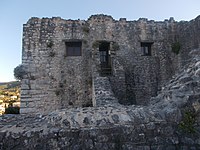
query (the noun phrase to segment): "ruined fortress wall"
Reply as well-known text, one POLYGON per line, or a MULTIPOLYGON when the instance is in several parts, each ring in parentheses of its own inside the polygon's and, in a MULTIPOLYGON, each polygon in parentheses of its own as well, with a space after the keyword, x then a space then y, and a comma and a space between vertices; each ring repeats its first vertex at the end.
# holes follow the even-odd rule
POLYGON ((64 108, 67 106, 80 106, 87 105, 91 100, 91 88, 92 84, 91 77, 91 70, 90 65, 91 61, 90 56, 91 56, 86 42, 82 42, 82 56, 72 57, 67 57, 66 55, 65 40, 72 39, 77 39, 81 40, 85 39, 84 34, 79 34, 82 32, 81 27, 82 23, 79 21, 74 22, 70 20, 63 20, 59 18, 46 19, 32 18, 24 26, 23 45, 22 64, 27 67, 28 75, 22 81, 21 106, 21 113, 40 112, 50 111, 52 110, 64 108), (71 29, 73 23, 76 25, 74 33, 71 29))
POLYGON ((101 15, 95 15, 90 17, 87 21, 77 20, 64 20, 60 18, 32 18, 24 25, 22 63, 27 69, 28 73, 22 81, 21 106, 21 113, 42 112, 48 112, 52 110, 76 106, 90 106, 92 101, 92 79, 99 76, 100 67, 99 48, 94 46, 96 41, 105 41, 110 42, 110 52, 112 68, 112 76, 109 76, 110 83, 114 93, 121 103, 132 104, 146 105, 152 96, 156 96, 161 87, 173 76, 180 66, 184 65, 184 60, 187 60, 189 50, 199 46, 200 41, 198 36, 196 36, 199 32, 199 18, 189 22, 175 22, 172 18, 163 22, 149 21, 146 19, 140 19, 137 21, 126 21, 126 19, 114 20, 111 16, 101 15), (76 40, 82 41, 82 56, 70 57, 66 55, 65 41, 76 40), (151 52, 151 56, 143 56, 141 49, 141 42, 152 42, 151 52), (181 46, 180 54, 174 54, 171 49, 173 42, 179 42, 181 46))
MULTIPOLYGON (((78 149, 89 150, 120 150, 138 150, 142 149, 149 150, 159 149, 166 150, 186 150, 190 149, 195 150, 200 150, 200 75, 200 49, 196 49, 190 52, 191 59, 189 63, 184 67, 180 73, 174 76, 156 97, 152 98, 150 104, 146 106, 131 105, 127 106, 119 105, 104 105, 101 107, 92 107, 82 108, 80 107, 57 110, 47 114, 32 114, 10 115, 4 115, 0 116, 0 150, 25 150, 46 149, 50 150, 61 149, 74 150, 78 149)), ((105 88, 104 92, 108 91, 112 94, 109 87, 108 89, 109 81, 107 77, 99 77, 98 79, 104 79, 106 84, 94 85, 98 88, 105 88)), ((114 100, 111 102, 115 102, 115 97, 110 97, 114 100)))
POLYGON ((188 22, 186 21, 182 21, 177 24, 176 31, 178 36, 177 37, 181 44, 181 51, 179 56, 180 58, 180 65, 183 66, 188 63, 189 56, 188 54, 190 50, 199 48, 200 46, 200 16, 199 16, 194 19, 188 22))

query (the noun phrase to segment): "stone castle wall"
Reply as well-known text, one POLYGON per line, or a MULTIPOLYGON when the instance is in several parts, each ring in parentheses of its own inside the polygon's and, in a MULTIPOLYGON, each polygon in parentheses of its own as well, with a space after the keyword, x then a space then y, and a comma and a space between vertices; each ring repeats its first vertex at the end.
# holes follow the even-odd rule
MULTIPOLYGON (((50 150, 61 149, 74 150, 78 149, 87 150, 152 150, 199 150, 200 148, 200 65, 200 49, 196 49, 190 53, 192 57, 190 63, 182 69, 180 73, 174 76, 156 97, 152 98, 150 103, 146 106, 131 105, 127 106, 117 104, 113 105, 117 100, 111 96, 113 95, 107 77, 99 77, 94 82, 96 87, 97 101, 102 99, 106 94, 110 95, 109 99, 112 100, 112 105, 103 105, 96 103, 96 105, 100 105, 102 107, 92 107, 82 108, 80 107, 57 110, 47 114, 31 114, 9 115, 4 115, 0 116, 0 150, 25 150, 46 149, 50 150), (95 83, 101 83, 99 85, 95 83)), ((105 99, 104 104, 110 100, 105 99)))
POLYGON ((126 19, 114 20, 111 16, 101 15, 95 15, 90 17, 87 21, 79 20, 66 20, 59 18, 32 18, 24 25, 22 63, 27 69, 27 74, 22 81, 21 104, 21 113, 48 112, 57 109, 79 106, 83 107, 92 105, 92 98, 94 102, 94 86, 93 82, 101 78, 100 59, 99 47, 95 43, 105 41, 110 43, 111 70, 111 75, 107 76, 111 87, 118 101, 123 104, 133 104, 144 105, 148 104, 151 97, 156 95, 161 88, 176 72, 180 67, 184 65, 189 58, 188 54, 191 49, 196 48, 200 46, 200 19, 199 17, 189 22, 175 22, 172 18, 163 22, 149 21, 146 19, 140 19, 137 21, 126 21, 126 19), (81 56, 67 56, 66 51, 65 42, 70 41, 78 41, 82 41, 82 47, 81 56), (152 42, 151 52, 151 56, 143 56, 141 49, 141 42, 152 42), (177 55, 172 52, 171 47, 174 42, 179 42, 181 46, 180 53, 177 55))

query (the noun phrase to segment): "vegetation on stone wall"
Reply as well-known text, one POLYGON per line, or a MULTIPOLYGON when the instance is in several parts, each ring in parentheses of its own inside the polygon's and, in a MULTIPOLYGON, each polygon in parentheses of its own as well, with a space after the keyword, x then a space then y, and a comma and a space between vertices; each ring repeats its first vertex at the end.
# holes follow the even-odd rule
POLYGON ((180 51, 181 47, 181 44, 179 42, 176 42, 172 43, 172 47, 171 45, 172 49, 172 52, 178 55, 180 51))
POLYGON ((61 94, 61 90, 60 89, 56 89, 55 92, 56 96, 59 96, 61 94))
POLYGON ((89 101, 83 104, 82 103, 82 107, 93 107, 92 101, 89 101))
POLYGON ((14 77, 18 80, 22 80, 23 78, 27 73, 24 66, 20 64, 21 65, 19 65, 15 68, 14 69, 14 77))
POLYGON ((51 39, 48 43, 47 41, 47 46, 48 48, 52 48, 54 44, 52 40, 51 39))
POLYGON ((196 115, 194 111, 190 110, 185 110, 183 116, 183 118, 179 125, 179 128, 183 130, 184 132, 189 133, 195 133, 196 131, 194 126, 196 121, 196 115))
POLYGON ((118 43, 114 42, 112 46, 113 50, 119 50, 119 46, 118 43))
POLYGON ((100 43, 99 41, 95 41, 94 43, 93 41, 92 48, 94 48, 95 49, 99 47, 100 43))
POLYGON ((56 96, 59 96, 63 94, 64 92, 64 88, 63 90, 64 85, 61 83, 60 82, 56 90, 55 91, 56 96))
POLYGON ((85 45, 89 43, 88 42, 87 40, 83 40, 83 42, 85 45))
POLYGON ((50 51, 49 54, 50 57, 54 57, 55 56, 55 52, 54 51, 50 51))
POLYGON ((20 107, 9 107, 5 109, 5 114, 19 114, 20 112, 20 107))
POLYGON ((82 31, 85 33, 89 33, 90 30, 88 25, 86 23, 83 27, 82 25, 82 31))

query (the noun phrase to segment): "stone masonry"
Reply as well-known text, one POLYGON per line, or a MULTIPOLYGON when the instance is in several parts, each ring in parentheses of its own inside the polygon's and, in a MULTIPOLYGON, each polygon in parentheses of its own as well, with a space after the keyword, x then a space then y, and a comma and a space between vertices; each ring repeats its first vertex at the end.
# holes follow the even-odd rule
POLYGON ((31 18, 24 26, 22 64, 25 70, 21 91, 21 115, 0 115, 0 150, 70 150, 192 150, 200 150, 200 26, 200 16, 193 20, 177 22, 172 19, 161 22, 149 21, 143 18, 136 21, 127 21, 123 19, 116 21, 112 17, 104 15, 93 15, 87 21, 75 20, 64 20, 60 18, 31 18))
POLYGON ((147 106, 129 105, 121 105, 114 99, 106 77, 100 77, 99 81, 100 85, 96 84, 100 92, 96 96, 104 96, 108 98, 104 102, 106 105, 98 107, 80 107, 57 110, 47 114, 32 114, 6 115, 0 116, 0 150, 85 150, 200 150, 200 49, 196 49, 190 53, 191 60, 182 68, 178 74, 174 75, 172 79, 168 81, 157 96, 152 98, 147 106), (111 104, 106 104, 110 99, 111 104))
POLYGON ((193 20, 177 22, 172 18, 163 22, 159 22, 142 18, 136 21, 128 21, 124 18, 115 21, 111 16, 103 15, 93 15, 87 20, 65 20, 58 17, 48 18, 32 18, 23 26, 23 40, 22 63, 26 70, 22 83, 21 90, 21 113, 48 113, 52 111, 67 108, 95 106, 102 106, 114 103, 119 103, 125 105, 147 105, 151 102, 150 98, 158 95, 161 89, 172 77, 176 73, 186 64, 190 58, 189 53, 191 50, 200 47, 200 16, 193 20), (178 44, 178 52, 172 52, 173 44, 178 44), (71 49, 77 52, 76 55, 71 49))

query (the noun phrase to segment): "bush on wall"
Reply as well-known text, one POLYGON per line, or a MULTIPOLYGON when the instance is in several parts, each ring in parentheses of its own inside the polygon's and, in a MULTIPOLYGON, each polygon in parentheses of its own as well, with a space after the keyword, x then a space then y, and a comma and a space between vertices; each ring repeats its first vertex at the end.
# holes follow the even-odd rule
POLYGON ((180 43, 178 42, 176 42, 172 44, 172 52, 173 52, 178 55, 180 51, 181 47, 180 43))
POLYGON ((5 114, 19 114, 20 112, 20 108, 18 107, 9 107, 5 109, 5 114))
POLYGON ((24 66, 20 64, 21 65, 19 65, 15 68, 14 69, 14 77, 18 80, 22 80, 23 78, 27 73, 24 66))

